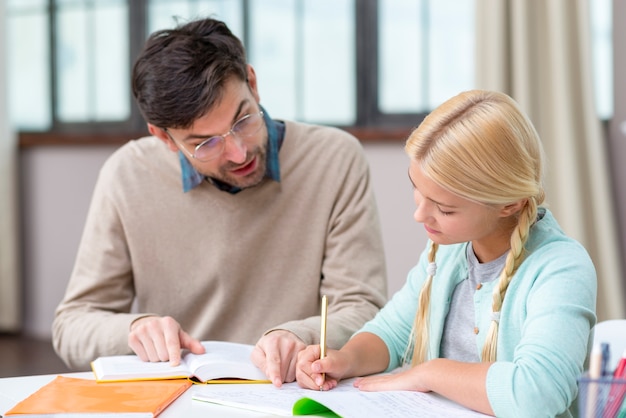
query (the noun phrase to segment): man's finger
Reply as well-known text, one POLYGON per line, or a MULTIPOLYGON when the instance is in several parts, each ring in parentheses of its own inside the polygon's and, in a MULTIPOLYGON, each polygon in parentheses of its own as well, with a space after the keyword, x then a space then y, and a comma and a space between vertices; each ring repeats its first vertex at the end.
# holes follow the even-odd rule
POLYGON ((190 350, 193 354, 204 354, 206 350, 200 341, 192 337, 185 331, 181 330, 179 334, 180 338, 180 345, 181 349, 186 349, 190 350))
POLYGON ((164 339, 164 343, 168 358, 171 366, 177 366, 180 364, 181 354, 181 347, 180 342, 178 338, 178 331, 174 336, 166 334, 164 339))
POLYGON ((281 387, 283 379, 282 379, 280 367, 280 358, 278 354, 270 355, 262 348, 257 344, 251 356, 254 363, 262 370, 263 370, 267 377, 275 387, 281 387))

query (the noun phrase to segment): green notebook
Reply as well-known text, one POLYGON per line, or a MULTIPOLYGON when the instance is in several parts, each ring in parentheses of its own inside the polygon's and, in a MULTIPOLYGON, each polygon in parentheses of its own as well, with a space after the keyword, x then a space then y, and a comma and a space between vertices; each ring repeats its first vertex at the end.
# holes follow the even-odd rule
POLYGON ((335 413, 326 406, 308 397, 304 397, 295 402, 292 409, 292 414, 295 415, 316 415, 316 416, 332 418, 340 417, 341 416, 335 413))

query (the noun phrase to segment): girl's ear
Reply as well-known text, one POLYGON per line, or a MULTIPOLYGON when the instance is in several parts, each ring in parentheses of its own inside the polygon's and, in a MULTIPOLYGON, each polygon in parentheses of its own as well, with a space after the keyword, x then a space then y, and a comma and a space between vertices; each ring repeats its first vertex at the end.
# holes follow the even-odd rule
POLYGON ((172 152, 178 152, 179 148, 165 131, 165 130, 156 126, 152 124, 148 123, 147 126, 150 133, 151 134, 159 139, 165 143, 172 152))
POLYGON ((500 212, 500 216, 503 217, 507 217, 519 212, 526 205, 527 201, 527 199, 521 199, 521 200, 505 205, 501 208, 500 212))

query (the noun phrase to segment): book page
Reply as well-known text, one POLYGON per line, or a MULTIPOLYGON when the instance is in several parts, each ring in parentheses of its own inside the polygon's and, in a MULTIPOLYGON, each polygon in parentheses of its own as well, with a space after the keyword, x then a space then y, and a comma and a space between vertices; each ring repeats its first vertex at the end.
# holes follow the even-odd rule
POLYGON ((312 391, 313 393, 307 394, 306 397, 324 405, 335 413, 345 418, 350 417, 379 416, 389 418, 399 418, 417 415, 422 418, 439 418, 443 416, 452 418, 475 417, 486 417, 486 415, 467 409, 435 394, 410 391, 397 391, 365 392, 356 390, 342 393, 333 391, 321 392, 312 391))
POLYGON ((189 353, 184 356, 184 361, 193 375, 202 381, 206 381, 223 378, 234 378, 258 381, 266 381, 267 378, 264 373, 253 364, 250 357, 254 346, 250 345, 217 341, 203 341, 202 343, 206 350, 206 354, 197 354, 189 353))
POLYGON ((340 382, 338 387, 326 392, 313 391, 301 388, 295 383, 284 384, 280 389, 270 385, 243 385, 229 386, 225 385, 197 386, 192 387, 192 399, 247 409, 284 416, 292 416, 294 404, 302 398, 308 398, 322 404, 335 413, 343 417, 383 416, 387 418, 403 418, 409 416, 415 416, 417 412, 420 417, 433 418, 442 416, 459 418, 488 416, 467 409, 435 394, 406 391, 364 392, 352 386, 353 379, 340 382))
POLYGON ((135 355, 104 356, 94 360, 91 365, 97 381, 104 381, 155 380, 153 379, 180 378, 195 376, 203 382, 216 379, 229 378, 268 382, 266 375, 251 362, 250 355, 255 346, 250 345, 217 341, 202 341, 207 353, 198 355, 188 352, 182 356, 181 365, 172 367, 168 362, 145 362, 135 355))
POLYGON ((292 408, 295 403, 307 393, 302 389, 297 386, 297 382, 283 385, 280 389, 271 385, 240 385, 226 385, 218 384, 207 386, 203 386, 197 385, 191 388, 192 392, 192 399, 207 402, 228 406, 252 410, 282 416, 292 416, 292 408))
POLYGON ((186 377, 190 375, 189 371, 186 364, 182 363, 179 366, 173 367, 167 362, 144 362, 138 356, 132 355, 123 355, 119 356, 113 356, 101 357, 92 362, 92 368, 97 381, 116 381, 171 378, 178 377, 186 377))

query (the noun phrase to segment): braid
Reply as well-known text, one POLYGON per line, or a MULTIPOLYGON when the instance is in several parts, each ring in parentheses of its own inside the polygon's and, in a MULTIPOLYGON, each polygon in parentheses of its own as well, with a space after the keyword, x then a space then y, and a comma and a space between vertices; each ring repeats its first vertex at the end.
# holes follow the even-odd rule
POLYGON ((436 273, 435 257, 439 245, 432 241, 428 255, 429 265, 427 271, 428 276, 420 292, 419 296, 418 307, 409 339, 409 343, 404 357, 406 361, 412 347, 413 349, 413 355, 411 365, 414 366, 427 360, 429 333, 429 314, 430 296, 433 277, 436 273))
POLYGON ((511 250, 507 256, 504 268, 500 275, 499 281, 493 293, 492 319, 485 342, 482 353, 482 361, 495 361, 497 356, 497 345, 499 325, 500 313, 505 295, 508 287, 513 276, 522 262, 524 257, 524 246, 527 240, 531 226, 535 222, 537 214, 537 203, 535 198, 529 198, 520 213, 518 220, 518 224, 513 230, 510 242, 511 250))

